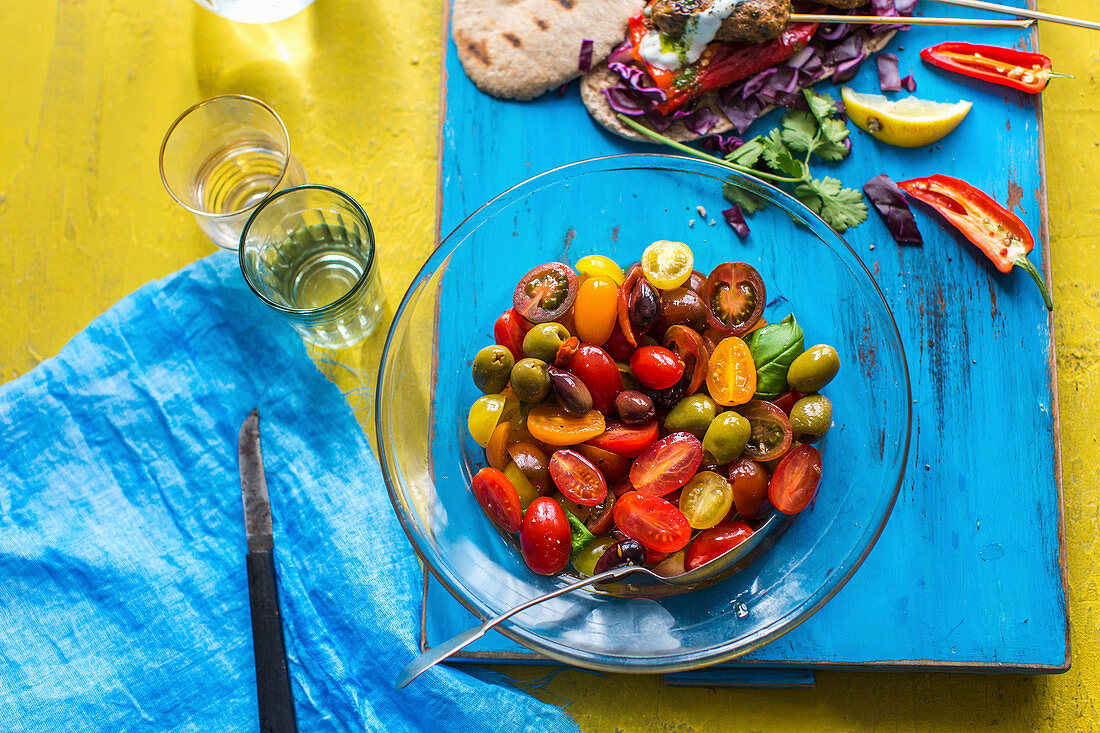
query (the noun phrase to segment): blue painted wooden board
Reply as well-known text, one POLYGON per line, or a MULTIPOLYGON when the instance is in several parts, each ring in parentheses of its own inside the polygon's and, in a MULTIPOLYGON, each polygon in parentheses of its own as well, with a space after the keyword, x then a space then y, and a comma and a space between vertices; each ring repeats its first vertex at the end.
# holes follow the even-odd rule
MULTIPOLYGON (((845 236, 873 273, 894 313, 907 351, 914 401, 914 431, 907 476, 890 521, 867 561, 840 593, 805 624, 739 661, 756 665, 952 667, 998 670, 1061 671, 1069 665, 1056 398, 1049 321, 1036 288, 1022 272, 1002 276, 968 244, 943 230, 925 211, 917 211, 924 247, 897 247, 876 215, 845 236)), ((887 50, 899 54, 902 75, 915 71, 919 97, 947 101, 972 99, 974 108, 958 130, 930 149, 904 150, 885 146, 854 129, 852 157, 827 172, 855 188, 882 171, 896 180, 938 172, 966 179, 1015 209, 1041 241, 1031 256, 1041 267, 1046 256, 1041 113, 1032 97, 931 69, 919 62, 918 50, 947 38, 1002 45, 1033 42, 1028 31, 998 30, 914 28, 897 36, 887 50)), ((448 38, 445 66, 446 104, 442 126, 440 230, 444 235, 486 200, 532 175, 582 158, 657 149, 620 140, 591 121, 580 102, 576 84, 532 102, 505 102, 483 95, 467 80, 448 38)), ((433 579, 425 588, 423 644, 430 646, 474 624, 475 619, 433 579)), ((469 661, 536 661, 542 658, 492 633, 467 652, 469 661)), ((849 85, 858 91, 879 91, 872 60, 849 85)), ((748 132, 764 132, 779 123, 774 112, 748 132)), ((933 4, 925 14, 949 15, 953 9, 933 4)), ((817 89, 839 93, 827 83, 817 89)))

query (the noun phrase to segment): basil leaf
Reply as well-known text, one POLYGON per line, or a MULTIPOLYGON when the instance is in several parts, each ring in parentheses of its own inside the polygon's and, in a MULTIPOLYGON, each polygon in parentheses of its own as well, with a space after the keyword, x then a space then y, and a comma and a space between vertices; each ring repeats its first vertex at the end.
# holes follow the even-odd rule
POLYGON ((778 323, 767 325, 753 332, 746 341, 757 368, 757 391, 753 398, 769 400, 776 398, 787 390, 787 373, 791 364, 804 350, 804 333, 792 314, 778 323))
POLYGON ((594 536, 580 520, 569 511, 565 510, 566 517, 569 523, 572 535, 572 545, 571 556, 574 556, 590 542, 594 539, 594 536))

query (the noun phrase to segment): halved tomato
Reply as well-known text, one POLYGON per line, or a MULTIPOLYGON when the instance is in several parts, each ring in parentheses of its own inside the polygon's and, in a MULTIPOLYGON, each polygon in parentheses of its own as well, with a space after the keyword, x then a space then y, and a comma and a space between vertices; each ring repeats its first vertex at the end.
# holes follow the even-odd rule
POLYGON ((549 458, 544 450, 529 441, 521 441, 507 445, 507 451, 516 466, 541 495, 552 493, 553 484, 548 471, 549 458))
POLYGON ((747 419, 750 425, 750 437, 743 455, 754 460, 763 462, 782 457, 790 447, 793 437, 793 432, 787 415, 778 407, 770 402, 759 400, 751 400, 738 408, 737 412, 747 419))
POLYGON ((577 274, 567 265, 556 262, 550 262, 538 266, 527 273, 520 281, 514 293, 513 300, 514 309, 521 316, 532 323, 541 323, 553 321, 566 312, 573 303, 577 292, 577 274))
POLYGON ((608 491, 606 480, 597 467, 580 453, 567 449, 555 451, 550 460, 549 472, 556 486, 566 498, 585 506, 595 506, 604 500, 608 491))
POLYGON ((676 552, 686 546, 691 536, 691 529, 687 519, 675 506, 660 497, 646 495, 639 492, 630 492, 619 498, 614 507, 614 515, 615 525, 628 537, 637 541, 647 548, 660 552, 669 553, 676 552))
POLYGON ((513 309, 509 309, 498 318, 494 325, 494 339, 496 343, 509 349, 516 361, 520 360, 525 357, 522 348, 522 342, 531 325, 513 309))
POLYGON ((489 518, 508 532, 520 531, 522 514, 519 496, 514 487, 502 471, 491 467, 480 469, 471 481, 471 489, 475 497, 489 518))
POLYGON ((695 330, 683 325, 673 325, 666 330, 663 340, 663 345, 674 353, 685 366, 684 374, 688 375, 688 382, 685 392, 690 395, 696 393, 706 380, 709 361, 709 353, 702 337, 695 330))
POLYGON ((675 432, 657 441, 650 446, 635 460, 629 475, 630 481, 637 491, 643 494, 653 496, 662 496, 678 489, 693 477, 702 461, 703 454, 701 441, 695 436, 686 432, 675 432))
POLYGON ((576 450, 590 460, 600 471, 609 483, 613 483, 619 481, 627 475, 632 461, 630 457, 621 456, 589 443, 577 445, 576 450))
POLYGON ((739 545, 752 536, 753 532, 752 528, 744 522, 736 521, 734 522, 724 522, 699 533, 688 547, 685 553, 685 570, 690 571, 716 559, 739 545))
POLYGON ((528 415, 527 426, 533 438, 552 446, 569 446, 582 443, 602 433, 605 427, 605 421, 602 413, 594 409, 582 416, 573 416, 556 403, 543 403, 532 409, 528 415))
POLYGON ((602 449, 622 457, 633 458, 640 455, 659 438, 658 420, 654 419, 647 422, 635 425, 629 425, 616 421, 607 423, 605 430, 602 434, 587 441, 587 445, 602 449))
POLYGON ((708 360, 706 383, 711 396, 719 405, 733 406, 742 405, 750 400, 757 390, 757 369, 751 353, 745 342, 736 336, 730 336, 719 342, 708 360))
POLYGON ((689 480, 682 490, 678 503, 680 509, 688 519, 689 523, 693 529, 705 529, 715 526, 727 516, 733 504, 732 490, 726 478, 715 472, 701 471, 689 480))
POLYGON ((806 508, 815 497, 822 472, 822 459, 817 449, 809 445, 797 445, 779 463, 772 475, 768 490, 769 500, 776 509, 785 514, 796 514, 806 508))
POLYGON ((746 263, 727 263, 717 265, 708 278, 704 292, 704 299, 708 314, 708 323, 713 327, 730 335, 739 336, 748 332, 763 313, 766 302, 766 292, 763 280, 756 269, 746 263))

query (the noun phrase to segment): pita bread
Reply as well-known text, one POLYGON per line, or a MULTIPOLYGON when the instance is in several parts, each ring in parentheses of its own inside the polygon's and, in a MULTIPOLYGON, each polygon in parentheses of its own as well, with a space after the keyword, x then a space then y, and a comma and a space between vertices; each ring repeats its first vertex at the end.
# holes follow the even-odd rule
POLYGON ((578 65, 582 43, 585 39, 593 41, 593 67, 604 59, 625 39, 628 19, 644 7, 647 0, 455 0, 452 11, 452 36, 457 48, 459 58, 468 76, 482 91, 495 97, 526 100, 556 88, 581 75, 578 65))
MULTIPOLYGON (((619 85, 623 81, 618 74, 608 68, 605 63, 600 63, 582 78, 580 87, 582 100, 590 114, 597 122, 610 131, 622 137, 637 141, 647 141, 646 137, 626 126, 619 120, 616 112, 609 106, 604 90, 619 85)), ((720 122, 703 137, 728 132, 734 129, 732 124, 716 105, 716 93, 712 92, 700 97, 697 104, 705 105, 718 115, 720 122)), ((898 31, 891 30, 866 37, 863 50, 869 55, 883 49, 898 31)), ((661 133, 675 141, 684 142, 694 140, 700 137, 687 129, 683 123, 678 121, 661 133)), ((761 112, 761 116, 772 110, 775 106, 768 106, 761 112)))

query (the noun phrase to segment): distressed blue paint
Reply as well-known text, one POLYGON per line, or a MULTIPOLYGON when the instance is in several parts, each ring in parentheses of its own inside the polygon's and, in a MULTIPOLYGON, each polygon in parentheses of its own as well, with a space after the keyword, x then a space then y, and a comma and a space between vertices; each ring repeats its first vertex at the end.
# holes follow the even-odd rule
MULTIPOLYGON (((1057 489, 1049 324, 1038 292, 1023 272, 1001 275, 973 247, 945 231, 922 210, 916 214, 926 242, 922 248, 896 246, 876 215, 846 237, 872 271, 895 314, 910 361, 915 418, 909 470, 893 514, 875 549, 849 584, 808 622, 743 660, 777 664, 880 664, 993 666, 1058 668, 1067 664, 1067 621, 1058 537, 1061 514, 1057 489)), ((916 72, 918 97, 948 101, 964 98, 974 101, 973 111, 956 132, 930 149, 904 150, 883 146, 856 129, 852 157, 840 165, 819 167, 854 188, 883 171, 897 180, 940 172, 966 179, 1005 204, 1011 184, 1023 190, 1018 212, 1034 233, 1041 232, 1040 128, 1033 98, 1003 88, 982 84, 921 65, 918 50, 948 37, 1009 46, 1025 36, 1008 30, 915 28, 896 37, 888 50, 899 53, 901 73, 916 72)), ((502 102, 481 94, 467 80, 450 45, 447 55, 447 88, 441 175, 443 232, 449 231, 484 201, 529 176, 578 159, 616 153, 654 150, 610 136, 588 119, 573 83, 560 98, 555 92, 529 103, 502 102)), ((428 643, 435 643, 472 624, 473 618, 432 580, 428 593, 428 643)), ((527 651, 492 633, 470 651, 523 653, 527 651)), ((873 62, 850 85, 858 91, 878 91, 873 62)), ((775 112, 753 131, 765 131, 779 122, 775 112)), ((1041 263, 1041 243, 1031 257, 1041 263)))

